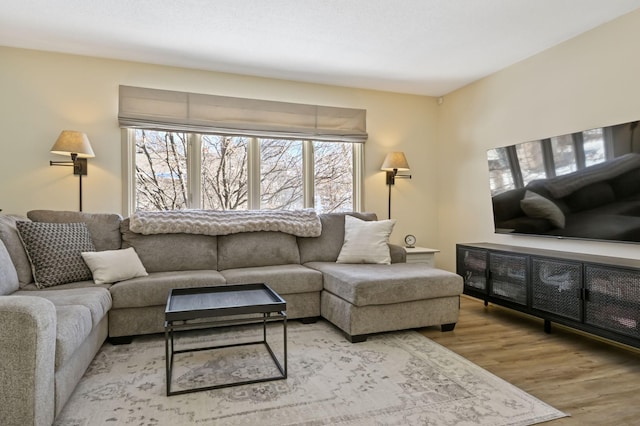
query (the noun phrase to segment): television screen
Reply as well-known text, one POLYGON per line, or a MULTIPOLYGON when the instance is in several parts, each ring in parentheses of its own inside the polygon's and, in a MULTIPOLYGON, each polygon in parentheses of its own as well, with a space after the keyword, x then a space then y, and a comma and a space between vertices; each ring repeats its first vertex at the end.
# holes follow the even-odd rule
POLYGON ((536 235, 560 238, 575 238, 640 243, 640 129, 637 129, 639 121, 626 123, 490 149, 487 154, 488 160, 495 232, 502 233, 536 235))

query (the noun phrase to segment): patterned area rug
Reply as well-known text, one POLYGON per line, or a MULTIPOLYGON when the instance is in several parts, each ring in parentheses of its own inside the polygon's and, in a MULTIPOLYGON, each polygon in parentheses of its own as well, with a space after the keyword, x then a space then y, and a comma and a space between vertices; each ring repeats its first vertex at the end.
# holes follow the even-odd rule
MULTIPOLYGON (((57 420, 56 425, 91 426, 101 424, 126 425, 445 425, 529 425, 566 416, 564 414, 414 331, 386 333, 370 337, 365 343, 350 344, 336 328, 324 321, 306 325, 288 321, 288 379, 166 397, 164 335, 137 337, 131 345, 113 346, 105 343, 57 420)), ((277 375, 276 368, 263 344, 234 348, 176 354, 172 390, 277 375)), ((245 342, 260 339, 261 327, 243 326, 187 334, 176 341, 176 349, 206 345, 245 342)), ((280 360, 283 356, 282 327, 277 324, 269 324, 268 339, 280 360)))

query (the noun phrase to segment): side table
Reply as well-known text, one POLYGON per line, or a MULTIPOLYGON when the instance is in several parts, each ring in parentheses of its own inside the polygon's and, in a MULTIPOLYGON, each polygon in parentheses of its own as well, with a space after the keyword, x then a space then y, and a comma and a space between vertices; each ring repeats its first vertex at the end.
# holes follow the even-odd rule
POLYGON ((438 253, 440 250, 430 248, 418 247, 404 247, 406 254, 406 263, 425 263, 432 267, 435 267, 435 253, 438 253))

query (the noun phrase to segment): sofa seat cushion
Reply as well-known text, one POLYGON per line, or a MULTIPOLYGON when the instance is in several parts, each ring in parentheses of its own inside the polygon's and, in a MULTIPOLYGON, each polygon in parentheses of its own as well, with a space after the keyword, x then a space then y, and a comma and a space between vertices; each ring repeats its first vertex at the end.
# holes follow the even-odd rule
POLYGON ((82 306, 86 308, 89 314, 90 326, 89 332, 94 327, 105 317, 112 306, 112 300, 110 292, 105 288, 95 286, 91 287, 86 287, 63 289, 56 287, 56 290, 42 290, 36 291, 20 290, 14 294, 42 297, 52 302, 57 308, 68 306, 82 306))
MULTIPOLYGON (((54 292, 60 290, 66 289, 89 288, 103 288, 108 289, 112 284, 104 284, 96 285, 93 281, 86 280, 84 281, 80 281, 63 284, 57 286, 40 289, 33 283, 27 284, 20 289, 26 291, 49 292, 54 292)), ((32 296, 34 294, 28 294, 32 296)))
POLYGON ((80 305, 65 305, 56 307, 56 338, 55 361, 55 369, 56 371, 70 359, 73 354, 83 343, 92 331, 92 313, 88 307, 80 305))
POLYGON ((425 264, 415 264, 399 263, 387 265, 371 264, 361 264, 357 265, 316 262, 311 262, 304 265, 322 272, 324 277, 324 289, 356 306, 381 305, 460 295, 463 290, 463 278, 454 273, 430 267, 425 264))
POLYGON ((323 280, 322 275, 319 271, 304 267, 301 265, 293 264, 291 265, 284 265, 244 268, 232 269, 220 271, 226 280, 228 284, 265 283, 280 295, 297 293, 320 292, 323 288, 323 280))
POLYGON ((199 287, 225 285, 225 279, 218 271, 212 270, 197 270, 193 271, 155 272, 143 277, 139 277, 113 284, 110 289, 113 300, 113 309, 144 307, 161 305, 165 305, 170 290, 174 288, 199 287))

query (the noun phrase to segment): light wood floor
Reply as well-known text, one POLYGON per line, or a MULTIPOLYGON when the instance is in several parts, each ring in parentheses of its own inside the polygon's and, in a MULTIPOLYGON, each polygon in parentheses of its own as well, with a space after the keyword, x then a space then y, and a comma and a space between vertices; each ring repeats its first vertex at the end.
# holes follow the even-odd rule
POLYGON ((544 333, 542 320, 528 316, 491 304, 486 308, 481 300, 462 296, 460 319, 454 331, 442 333, 437 326, 418 330, 424 335, 507 381, 571 416, 546 423, 554 426, 577 425, 640 425, 640 351, 587 336, 578 332, 553 324, 551 334, 544 333))

